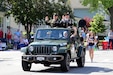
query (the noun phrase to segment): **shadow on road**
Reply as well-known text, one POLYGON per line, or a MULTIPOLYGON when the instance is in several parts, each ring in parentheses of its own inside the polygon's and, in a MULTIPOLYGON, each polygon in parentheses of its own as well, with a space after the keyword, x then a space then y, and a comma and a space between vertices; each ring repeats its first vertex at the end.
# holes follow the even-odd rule
MULTIPOLYGON (((113 71, 113 69, 106 68, 100 67, 95 67, 87 66, 83 68, 73 67, 71 67, 69 71, 65 73, 74 74, 89 74, 93 72, 104 72, 102 73, 106 72, 104 73, 111 72, 113 71)), ((60 69, 60 67, 50 67, 50 68, 38 71, 36 70, 32 70, 29 72, 43 72, 48 73, 46 72, 53 73, 61 73, 59 74, 63 73, 62 74, 66 72, 62 72, 60 69)))

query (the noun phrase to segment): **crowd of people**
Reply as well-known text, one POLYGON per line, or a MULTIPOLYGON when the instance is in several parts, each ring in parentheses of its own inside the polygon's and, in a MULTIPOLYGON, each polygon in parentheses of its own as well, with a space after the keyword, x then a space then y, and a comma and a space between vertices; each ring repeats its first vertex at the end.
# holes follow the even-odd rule
POLYGON ((9 48, 13 48, 14 50, 21 49, 19 48, 24 47, 28 45, 29 43, 28 39, 27 39, 26 35, 23 35, 22 30, 21 32, 18 28, 16 32, 12 33, 10 28, 7 28, 7 33, 5 33, 1 30, 3 29, 0 29, 0 50, 3 50, 3 47, 5 47, 5 49, 9 48), (4 44, 7 46, 4 46, 2 45, 4 44), (5 36, 5 37, 2 36, 6 35, 5 36))

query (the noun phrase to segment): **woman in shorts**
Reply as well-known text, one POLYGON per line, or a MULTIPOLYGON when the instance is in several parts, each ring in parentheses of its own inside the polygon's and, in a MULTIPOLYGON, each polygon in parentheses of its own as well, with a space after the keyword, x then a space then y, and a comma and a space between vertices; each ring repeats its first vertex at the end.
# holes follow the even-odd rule
POLYGON ((95 36, 93 32, 89 32, 89 36, 87 38, 88 46, 89 54, 91 61, 92 62, 93 62, 94 54, 95 42, 95 36))

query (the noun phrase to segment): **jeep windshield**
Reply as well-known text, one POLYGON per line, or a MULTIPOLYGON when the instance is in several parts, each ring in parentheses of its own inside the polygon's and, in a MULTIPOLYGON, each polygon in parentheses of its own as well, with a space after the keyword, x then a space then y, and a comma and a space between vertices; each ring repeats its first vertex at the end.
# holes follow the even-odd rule
POLYGON ((59 39, 60 40, 64 40, 68 39, 69 35, 69 31, 65 29, 39 29, 36 34, 36 39, 39 40, 43 40, 47 39, 58 40, 59 39))

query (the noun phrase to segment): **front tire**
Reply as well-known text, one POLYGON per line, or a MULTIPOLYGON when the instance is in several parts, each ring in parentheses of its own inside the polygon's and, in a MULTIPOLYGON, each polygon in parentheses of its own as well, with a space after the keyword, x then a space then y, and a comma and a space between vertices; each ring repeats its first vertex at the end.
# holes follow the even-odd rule
POLYGON ((22 60, 22 67, 24 71, 30 71, 31 67, 31 63, 27 62, 22 60))
POLYGON ((84 67, 85 63, 85 52, 83 50, 80 58, 79 56, 78 60, 77 58, 76 60, 78 67, 84 67))
POLYGON ((69 71, 70 67, 70 55, 68 53, 64 55, 64 59, 61 64, 61 70, 65 72, 69 71))

